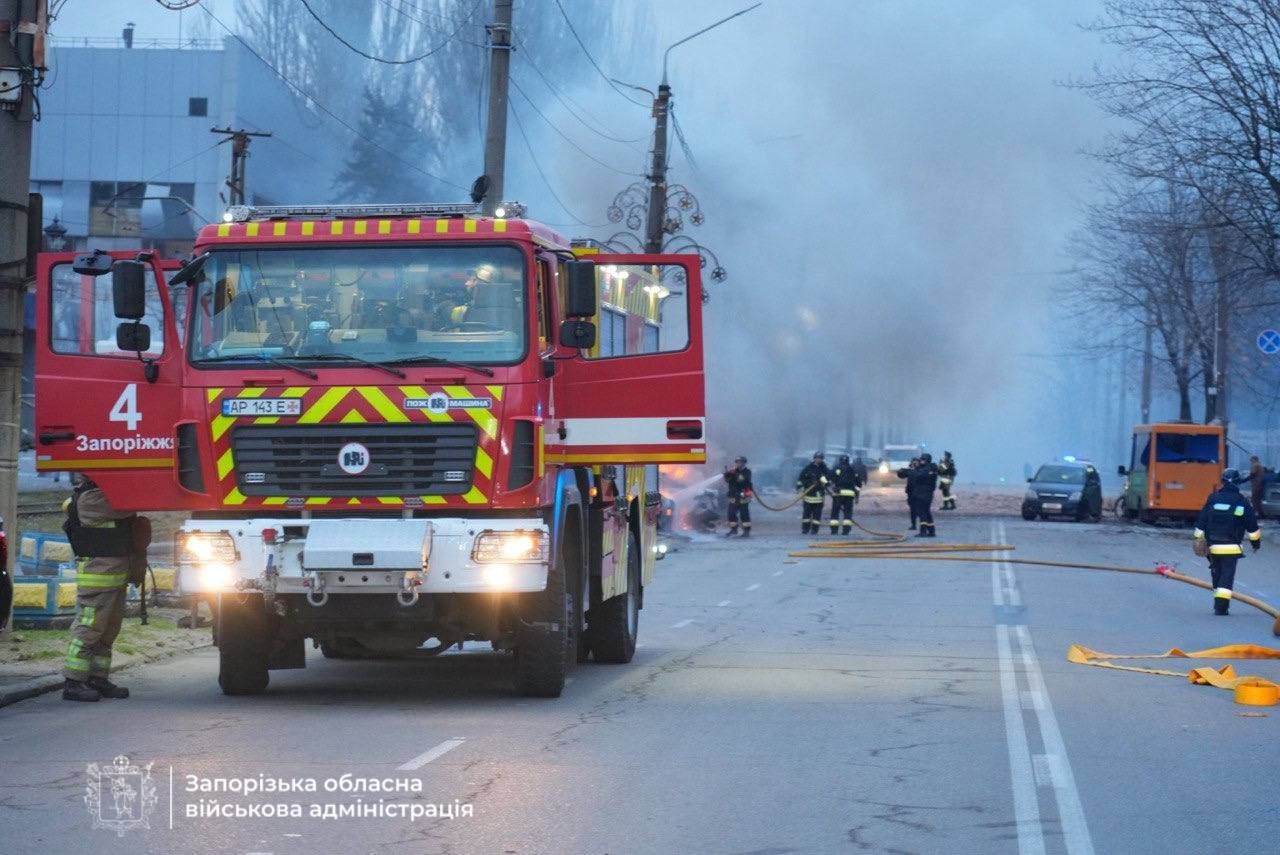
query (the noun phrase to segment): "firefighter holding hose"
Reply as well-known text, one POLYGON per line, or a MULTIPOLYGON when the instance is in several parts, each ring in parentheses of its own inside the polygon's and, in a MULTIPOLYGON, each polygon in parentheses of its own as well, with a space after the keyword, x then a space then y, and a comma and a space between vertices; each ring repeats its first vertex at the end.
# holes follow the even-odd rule
POLYGON ((1237 562, 1243 555, 1242 541, 1247 537, 1254 552, 1261 548, 1261 533, 1254 509, 1237 487, 1244 480, 1238 470, 1229 467, 1222 472, 1220 489, 1210 496, 1201 510, 1194 533, 1194 544, 1197 554, 1208 557, 1214 589, 1214 615, 1224 616, 1229 613, 1237 562))
POLYGON ((796 483, 796 490, 802 492, 802 534, 818 534, 819 532, 826 490, 830 480, 831 473, 825 463, 823 452, 819 451, 813 455, 812 461, 802 469, 796 483))
POLYGON ((830 519, 830 531, 832 535, 840 534, 851 535, 853 524, 853 508, 859 493, 860 482, 848 455, 842 455, 832 471, 832 489, 833 495, 830 519))
POLYGON ((752 524, 750 514, 750 506, 754 493, 751 470, 747 466, 747 458, 739 455, 735 460, 733 466, 725 469, 723 475, 727 488, 727 507, 728 529, 726 536, 737 535, 741 524, 741 536, 746 537, 750 535, 752 524))

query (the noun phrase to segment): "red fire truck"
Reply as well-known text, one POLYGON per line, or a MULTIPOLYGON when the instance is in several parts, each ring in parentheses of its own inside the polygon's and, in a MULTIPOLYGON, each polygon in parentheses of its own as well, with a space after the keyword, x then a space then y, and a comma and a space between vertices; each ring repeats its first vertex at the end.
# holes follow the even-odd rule
POLYGON ((513 652, 517 691, 533 696, 557 696, 572 661, 629 662, 635 650, 639 611, 659 553, 657 463, 705 461, 700 259, 687 255, 608 255, 572 244, 549 227, 529 220, 482 217, 469 205, 235 208, 199 234, 192 259, 183 265, 135 252, 42 255, 38 277, 37 468, 90 474, 119 509, 188 511, 176 548, 182 589, 215 601, 220 686, 229 695, 261 692, 271 669, 304 668, 307 638, 331 658, 437 652, 476 639, 513 652))

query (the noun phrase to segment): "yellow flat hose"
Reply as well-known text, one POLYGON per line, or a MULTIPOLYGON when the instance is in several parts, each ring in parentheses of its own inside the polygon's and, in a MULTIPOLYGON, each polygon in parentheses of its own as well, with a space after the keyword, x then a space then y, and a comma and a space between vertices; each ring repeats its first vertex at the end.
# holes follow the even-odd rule
POLYGON ((1188 652, 1175 648, 1161 654, 1110 654, 1092 650, 1081 645, 1071 645, 1066 658, 1072 663, 1126 671, 1184 678, 1197 685, 1208 685, 1233 692, 1237 703, 1254 706, 1268 706, 1280 703, 1280 684, 1256 675, 1239 676, 1230 664, 1220 668, 1206 667, 1195 668, 1187 672, 1115 664, 1112 660, 1155 659, 1177 658, 1190 659, 1257 659, 1280 660, 1280 650, 1257 645, 1244 644, 1223 646, 1204 650, 1188 652))

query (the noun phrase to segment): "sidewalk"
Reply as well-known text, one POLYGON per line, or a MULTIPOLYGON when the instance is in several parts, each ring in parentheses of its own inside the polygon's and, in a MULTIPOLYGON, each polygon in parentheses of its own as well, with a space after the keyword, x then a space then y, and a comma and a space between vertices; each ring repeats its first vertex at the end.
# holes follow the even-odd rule
MULTIPOLYGON (((0 639, 0 707, 61 688, 63 681, 61 670, 69 633, 68 629, 18 629, 0 639)), ((211 632, 208 626, 193 630, 177 627, 176 621, 190 613, 184 609, 152 607, 148 609, 149 624, 143 627, 135 613, 127 617, 114 647, 113 672, 186 653, 212 644, 211 632)))

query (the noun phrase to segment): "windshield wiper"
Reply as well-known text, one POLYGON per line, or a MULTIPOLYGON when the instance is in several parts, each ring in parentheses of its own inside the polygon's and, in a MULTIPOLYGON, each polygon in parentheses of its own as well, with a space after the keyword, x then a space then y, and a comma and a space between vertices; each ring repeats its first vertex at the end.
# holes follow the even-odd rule
POLYGON ((318 380, 319 376, 316 372, 304 367, 288 361, 274 357, 260 354, 245 354, 241 355, 232 355, 198 359, 193 359, 192 364, 202 364, 240 361, 246 361, 263 362, 297 372, 314 380, 318 380))
POLYGON ((390 362, 380 362, 345 353, 321 353, 306 355, 299 358, 310 360, 339 360, 358 363, 367 366, 377 368, 394 375, 401 379, 406 379, 407 375, 396 367, 390 362))
POLYGON ((423 355, 423 356, 408 357, 385 361, 379 364, 384 366, 422 364, 455 366, 480 373, 490 377, 494 376, 494 371, 486 367, 436 356, 423 355))

